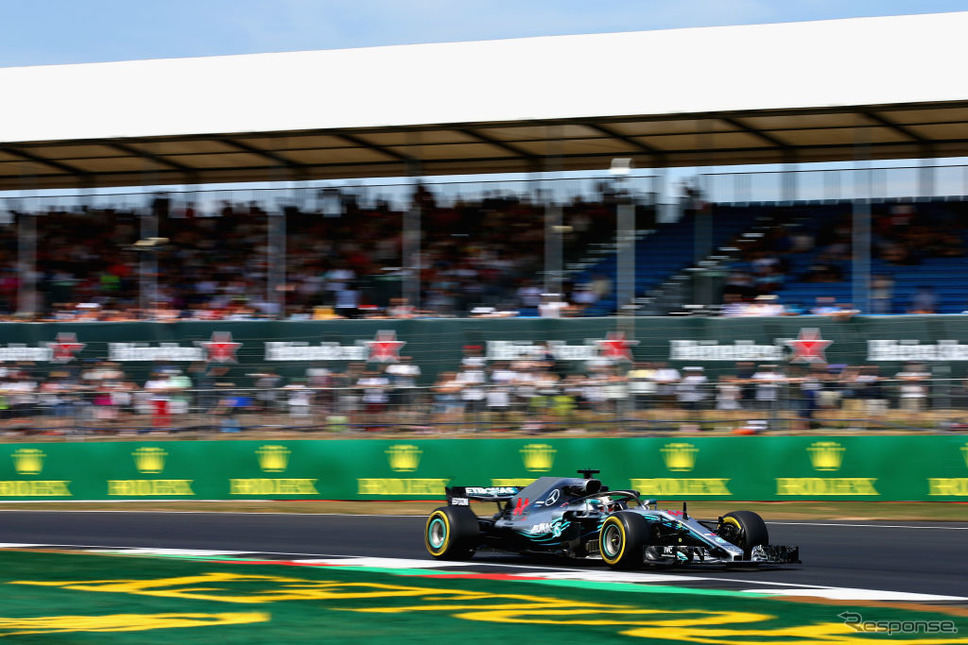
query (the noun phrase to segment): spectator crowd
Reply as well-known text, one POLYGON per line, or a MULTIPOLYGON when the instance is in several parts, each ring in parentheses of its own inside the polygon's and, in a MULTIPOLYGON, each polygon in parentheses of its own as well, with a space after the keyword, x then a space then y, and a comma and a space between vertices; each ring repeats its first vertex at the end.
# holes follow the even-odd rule
MULTIPOLYGON (((306 319, 427 316, 580 315, 598 302, 614 300, 615 269, 562 272, 561 293, 543 293, 547 226, 543 199, 495 190, 476 199, 443 200, 427 187, 418 184, 404 208, 382 198, 362 198, 352 190, 323 189, 318 196, 271 207, 262 201, 197 201, 157 194, 142 209, 97 207, 51 208, 39 213, 10 208, 8 225, 0 225, 0 318, 16 321, 22 285, 29 277, 38 289, 37 320, 242 320, 272 318, 306 319), (402 299, 404 277, 419 263, 419 308, 402 299), (23 245, 37 249, 33 275, 23 275, 23 245), (403 243, 407 217, 419 220, 419 242, 403 243), (36 235, 25 242, 19 222, 32 219, 36 235), (284 220, 284 236, 273 238, 273 218, 284 220), (147 283, 155 284, 152 298, 141 297, 147 283), (403 256, 416 248, 420 259, 403 256), (286 278, 273 283, 273 271, 286 278), (276 266, 282 256, 284 273, 276 266)), ((790 283, 813 283, 821 295, 825 286, 850 280, 854 238, 849 204, 833 206, 796 205, 773 208, 767 225, 755 233, 746 232, 731 242, 740 252, 721 288, 724 315, 765 315, 814 313, 815 303, 783 302, 778 296, 790 283)), ((871 217, 872 246, 877 269, 870 282, 870 313, 901 313, 893 302, 894 271, 914 267, 928 259, 966 256, 964 203, 938 205, 894 203, 874 206, 871 217)), ((561 223, 552 234, 561 237, 563 262, 587 262, 593 248, 614 245, 618 196, 604 182, 585 198, 576 196, 561 207, 561 223)), ((903 306, 903 313, 935 313, 939 302, 935 285, 926 284, 903 306)), ((702 203, 702 208, 688 206, 699 198, 691 196, 684 211, 686 219, 707 211, 715 218, 727 218, 742 207, 702 203)), ((636 206, 637 229, 656 229, 655 210, 636 206)), ((683 250, 682 268, 693 262, 692 249, 683 250)))
POLYGON ((103 361, 63 366, 44 376, 35 364, 21 362, 0 366, 0 430, 10 434, 143 433, 197 430, 236 432, 246 428, 283 428, 307 430, 517 430, 546 431, 573 428, 646 430, 671 426, 686 429, 731 428, 755 418, 778 429, 808 430, 833 422, 869 426, 905 424, 924 426, 924 416, 937 409, 949 423, 961 422, 968 405, 968 389, 963 380, 937 381, 923 364, 911 363, 886 376, 875 366, 757 364, 743 361, 713 375, 695 364, 677 367, 661 361, 634 362, 597 359, 578 365, 557 360, 549 348, 544 355, 523 360, 487 360, 479 346, 468 345, 457 369, 424 376, 421 367, 406 356, 388 363, 353 362, 310 367, 298 378, 286 378, 271 370, 251 373, 238 366, 198 363, 186 367, 158 364, 142 381, 130 377, 118 363, 103 361))
MULTIPOLYGON (((854 241, 853 217, 850 204, 833 206, 800 205, 776 209, 775 217, 758 232, 731 240, 741 251, 722 287, 723 313, 728 316, 760 316, 805 314, 840 315, 857 312, 851 303, 837 303, 825 294, 826 286, 853 280, 854 241), (783 288, 794 283, 815 284, 816 302, 782 302, 783 288)), ((906 313, 938 314, 938 295, 933 284, 922 284, 905 302, 894 304, 895 280, 892 273, 918 266, 930 259, 952 259, 964 257, 968 251, 966 243, 967 215, 965 202, 944 202, 939 204, 887 203, 872 207, 870 240, 875 271, 870 277, 870 314, 906 313)))
MULTIPOLYGON (((327 198, 271 211, 264 203, 223 201, 206 207, 157 195, 145 210, 103 208, 51 209, 39 214, 11 210, 10 224, 0 227, 0 315, 13 320, 23 277, 19 269, 22 241, 18 221, 30 216, 35 222, 35 277, 40 320, 218 320, 426 315, 459 316, 477 312, 523 312, 537 316, 544 296, 537 277, 544 267, 545 206, 529 198, 495 191, 478 199, 439 204, 431 190, 419 185, 412 196, 412 208, 420 219, 420 312, 399 301, 404 271, 416 263, 404 258, 403 229, 408 213, 379 198, 363 204, 352 191, 330 191, 327 198), (270 255, 286 258, 282 298, 270 298, 270 255), (280 211, 285 213, 285 241, 272 248, 270 241, 271 218, 280 211), (155 296, 146 304, 139 292, 146 270, 157 285, 155 296), (144 218, 150 218, 153 236, 144 237, 144 218)), ((594 202, 576 197, 562 207, 563 257, 577 259, 588 245, 614 236, 615 196, 602 189, 594 202)), ((563 293, 554 295, 570 313, 577 313, 611 288, 600 276, 575 283, 566 280, 563 293)))

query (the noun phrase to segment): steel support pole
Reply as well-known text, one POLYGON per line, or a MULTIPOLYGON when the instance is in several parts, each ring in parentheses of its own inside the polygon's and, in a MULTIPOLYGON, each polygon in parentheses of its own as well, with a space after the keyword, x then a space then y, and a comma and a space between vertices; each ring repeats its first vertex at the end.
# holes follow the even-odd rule
POLYGON ((708 187, 710 182, 708 175, 700 174, 697 178, 696 190, 699 198, 694 201, 694 264, 704 259, 713 251, 713 223, 711 211, 707 206, 709 202, 708 187))
POLYGON ((668 170, 665 166, 661 166, 654 169, 654 173, 652 176, 652 186, 653 204, 655 211, 655 224, 657 228, 659 224, 667 223, 669 213, 669 209, 665 208, 670 202, 675 201, 675 197, 671 194, 668 184, 668 170))
POLYGON ((622 180, 619 184, 617 210, 617 298, 618 314, 624 322, 623 329, 628 337, 632 336, 634 325, 635 307, 635 267, 636 263, 635 248, 636 233, 635 226, 635 206, 627 189, 626 182, 622 180))
POLYGON ((921 197, 928 198, 933 198, 936 194, 936 160, 933 156, 933 149, 929 146, 924 146, 922 150, 922 157, 918 171, 918 193, 921 197))
POLYGON ((402 294, 409 306, 415 311, 419 310, 421 306, 421 211, 420 206, 412 202, 410 206, 403 214, 402 258, 403 262, 403 277, 402 294))
MULTIPOLYGON (((692 303, 706 303, 711 302, 706 271, 699 263, 712 254, 714 243, 714 236, 711 204, 714 200, 712 179, 707 166, 697 167, 696 183, 692 200, 694 235, 694 258, 693 263, 699 270, 692 274, 691 292, 689 296, 692 303)), ((715 142, 712 129, 705 130, 706 121, 697 121, 697 146, 700 151, 713 150, 715 142)))
POLYGON ((562 295, 563 269, 563 248, 562 237, 563 233, 562 208, 551 191, 543 196, 547 200, 544 206, 544 215, 545 227, 544 238, 545 242, 544 257, 544 292, 550 294, 558 294, 558 298, 562 295))
MULTIPOLYGON (((421 290, 422 256, 421 242, 422 234, 422 218, 421 205, 411 198, 410 205, 403 215, 403 219, 401 247, 401 263, 403 281, 401 294, 412 311, 417 312, 421 309, 421 290)), ((413 180, 412 184, 414 194, 420 182, 421 171, 417 159, 417 155, 411 154, 406 163, 406 175, 413 180)), ((411 132, 408 137, 409 148, 418 149, 420 144, 420 132, 411 132)))
POLYGON ((534 175, 541 174, 542 179, 534 178, 538 189, 536 202, 543 207, 544 219, 544 266, 542 286, 544 294, 555 294, 554 298, 563 300, 563 283, 564 279, 563 256, 563 241, 564 229, 562 201, 565 193, 564 180, 561 176, 560 140, 563 134, 559 125, 545 126, 546 142, 545 154, 540 162, 533 162, 534 175), (547 190, 542 188, 548 186, 547 190))
MULTIPOLYGON (((141 251, 139 262, 139 305, 142 317, 148 318, 157 300, 157 289, 158 269, 157 252, 152 249, 141 251)), ((140 220, 140 239, 146 240, 158 237, 158 218, 152 205, 143 211, 140 220)))
POLYGON ((269 313, 271 317, 284 318, 286 313, 285 309, 286 253, 286 216, 285 207, 270 209, 267 215, 268 260, 267 264, 266 301, 270 308, 269 313))
POLYGON ((19 281, 17 310, 18 316, 31 317, 38 313, 37 275, 36 264, 37 241, 36 226, 37 214, 25 210, 17 214, 18 246, 18 257, 17 270, 19 281))
POLYGON ((655 224, 659 223, 659 205, 663 202, 666 189, 666 175, 665 168, 657 168, 653 170, 650 179, 650 204, 654 210, 655 218, 655 224))
POLYGON ((869 161, 869 146, 866 138, 858 143, 855 165, 855 196, 852 202, 852 297, 854 308, 863 313, 870 313, 871 249, 871 213, 870 204, 873 191, 872 174, 869 161))
POLYGON ((787 203, 791 203, 797 200, 799 189, 799 178, 798 165, 794 160, 789 160, 784 165, 782 172, 781 187, 781 201, 787 203))

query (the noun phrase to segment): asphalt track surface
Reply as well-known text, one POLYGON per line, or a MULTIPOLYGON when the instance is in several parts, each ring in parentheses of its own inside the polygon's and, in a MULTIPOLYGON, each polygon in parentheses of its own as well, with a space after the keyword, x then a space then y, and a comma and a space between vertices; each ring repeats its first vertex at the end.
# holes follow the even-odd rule
MULTIPOLYGON (((4 511, 0 513, 0 542, 85 547, 137 547, 141 548, 229 550, 303 557, 359 556, 429 560, 422 541, 424 518, 411 516, 195 513, 4 511)), ((733 568, 673 570, 676 575, 701 577, 713 585, 752 581, 757 585, 813 585, 968 597, 968 522, 804 522, 784 521, 768 523, 772 543, 800 545, 803 565, 765 569, 733 568)), ((473 562, 489 566, 605 569, 600 562, 541 559, 492 553, 477 553, 473 562)))

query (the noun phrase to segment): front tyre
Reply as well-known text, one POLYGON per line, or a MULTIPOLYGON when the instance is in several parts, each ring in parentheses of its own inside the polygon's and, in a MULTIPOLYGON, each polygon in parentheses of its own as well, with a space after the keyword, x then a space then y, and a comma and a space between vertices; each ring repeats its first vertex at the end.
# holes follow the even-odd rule
POLYGON ((425 546, 430 554, 437 559, 448 560, 460 560, 470 558, 474 552, 476 543, 479 536, 479 528, 477 518, 470 509, 450 506, 446 506, 435 509, 428 518, 425 528, 425 546))
POLYGON ((768 530, 764 521, 758 514, 750 511, 736 511, 728 513, 721 518, 717 531, 718 535, 732 544, 743 549, 745 560, 751 559, 752 550, 754 546, 770 544, 768 530))
POLYGON ((614 569, 628 569, 637 568, 642 565, 644 549, 650 541, 650 528, 646 519, 638 513, 626 511, 621 511, 608 516, 602 524, 599 534, 599 550, 603 560, 608 566, 614 569))

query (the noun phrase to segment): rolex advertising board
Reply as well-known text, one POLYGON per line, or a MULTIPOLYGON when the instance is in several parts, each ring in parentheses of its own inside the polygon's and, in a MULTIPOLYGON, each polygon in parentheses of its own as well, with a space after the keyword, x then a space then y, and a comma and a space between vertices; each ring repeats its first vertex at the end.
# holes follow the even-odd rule
POLYGON ((613 488, 635 488, 645 497, 661 500, 717 499, 748 500, 968 501, 968 435, 928 435, 920 436, 814 436, 477 439, 230 441, 196 441, 0 444, 0 500, 65 500, 198 499, 215 500, 248 499, 421 500, 442 499, 447 485, 522 486, 542 476, 575 476, 579 468, 598 468, 605 483, 613 488))

